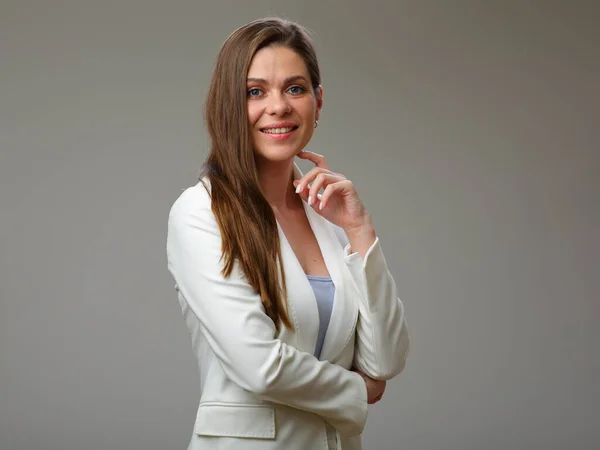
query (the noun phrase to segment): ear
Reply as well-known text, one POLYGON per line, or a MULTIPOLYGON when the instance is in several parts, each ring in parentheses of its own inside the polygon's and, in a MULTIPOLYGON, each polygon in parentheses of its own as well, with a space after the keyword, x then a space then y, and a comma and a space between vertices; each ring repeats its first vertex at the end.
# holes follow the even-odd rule
POLYGON ((315 120, 319 120, 321 112, 323 105, 323 89, 321 85, 319 85, 316 91, 317 108, 316 113, 315 120))

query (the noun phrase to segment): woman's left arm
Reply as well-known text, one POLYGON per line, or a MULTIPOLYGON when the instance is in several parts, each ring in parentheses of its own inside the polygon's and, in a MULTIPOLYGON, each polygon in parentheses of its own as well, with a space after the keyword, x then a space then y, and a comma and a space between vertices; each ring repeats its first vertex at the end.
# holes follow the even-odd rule
POLYGON ((396 284, 388 269, 379 239, 371 225, 349 232, 342 229, 336 230, 339 238, 345 246, 345 261, 355 280, 360 291, 359 308, 354 359, 354 366, 373 379, 388 380, 399 374, 404 368, 410 345, 403 304, 397 295, 396 284))
POLYGON ((298 156, 314 162, 316 166, 294 183, 298 194, 323 217, 336 226, 336 233, 345 247, 345 261, 355 280, 360 291, 359 312, 357 327, 357 338, 354 359, 355 368, 374 379, 388 380, 399 374, 404 368, 410 345, 405 318, 404 307, 397 295, 395 282, 390 273, 372 222, 351 181, 341 174, 330 171, 324 156, 303 150, 298 156), (322 195, 317 194, 323 189, 322 195))

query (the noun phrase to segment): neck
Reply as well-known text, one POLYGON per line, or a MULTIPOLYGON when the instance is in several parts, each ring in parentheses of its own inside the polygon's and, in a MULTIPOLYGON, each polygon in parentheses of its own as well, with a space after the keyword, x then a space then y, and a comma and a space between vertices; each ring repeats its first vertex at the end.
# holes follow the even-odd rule
POLYGON ((279 211, 292 208, 298 205, 299 196, 295 193, 295 189, 292 183, 293 179, 293 160, 277 162, 257 160, 257 168, 259 181, 264 194, 267 200, 275 211, 279 211))

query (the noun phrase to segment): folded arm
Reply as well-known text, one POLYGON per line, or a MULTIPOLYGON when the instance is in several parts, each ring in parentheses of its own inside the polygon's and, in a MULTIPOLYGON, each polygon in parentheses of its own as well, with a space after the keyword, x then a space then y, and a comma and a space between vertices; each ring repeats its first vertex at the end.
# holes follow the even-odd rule
POLYGON ((168 267, 181 293, 198 319, 203 333, 229 379, 262 399, 318 414, 345 435, 361 434, 365 424, 367 411, 367 393, 364 381, 358 374, 326 361, 320 361, 311 354, 300 351, 276 338, 275 325, 265 312, 259 296, 245 280, 239 266, 235 266, 231 276, 225 280, 222 274, 220 231, 210 207, 210 199, 204 188, 196 187, 185 192, 176 202, 169 215, 167 246, 168 267))
POLYGON ((376 235, 352 236, 352 245, 346 233, 340 228, 336 226, 336 233, 340 241, 345 247, 345 262, 352 273, 360 292, 359 305, 359 316, 357 325, 354 361, 354 367, 374 379, 388 380, 399 374, 404 369, 410 346, 403 304, 397 296, 395 281, 389 272, 379 239, 376 235))

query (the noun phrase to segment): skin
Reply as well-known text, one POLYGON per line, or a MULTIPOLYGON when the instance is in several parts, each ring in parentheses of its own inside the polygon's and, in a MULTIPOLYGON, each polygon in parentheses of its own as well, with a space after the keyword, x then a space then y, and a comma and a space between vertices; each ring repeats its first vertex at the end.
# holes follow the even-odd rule
MULTIPOLYGON (((247 111, 253 142, 259 178, 263 191, 277 215, 296 214, 302 207, 302 201, 306 202, 321 216, 344 229, 349 239, 352 251, 357 252, 364 258, 367 251, 376 239, 376 234, 371 220, 351 181, 341 174, 331 171, 324 156, 304 150, 315 131, 315 121, 319 119, 323 103, 323 89, 313 89, 307 67, 303 59, 291 49, 280 46, 270 46, 262 49, 255 54, 247 74, 247 111), (286 140, 274 140, 264 133, 264 129, 282 122, 290 123, 297 127, 286 140), (295 156, 310 161, 316 165, 300 179, 291 183, 295 156)), ((354 370, 363 378, 366 384, 369 405, 381 400, 387 383, 382 380, 374 380, 358 370, 354 370)))
POLYGON ((248 91, 247 104, 248 118, 253 140, 259 179, 269 201, 274 207, 283 209, 298 206, 298 199, 290 182, 294 157, 305 147, 312 137, 315 123, 319 118, 322 105, 322 88, 316 94, 310 83, 310 76, 303 60, 293 51, 286 47, 266 47, 256 53, 249 68, 247 87, 248 91), (284 141, 274 141, 261 132, 261 128, 283 121, 299 125, 293 137, 284 141), (285 80, 292 77, 304 77, 291 81, 285 80), (265 80, 263 82, 250 80, 265 80))

